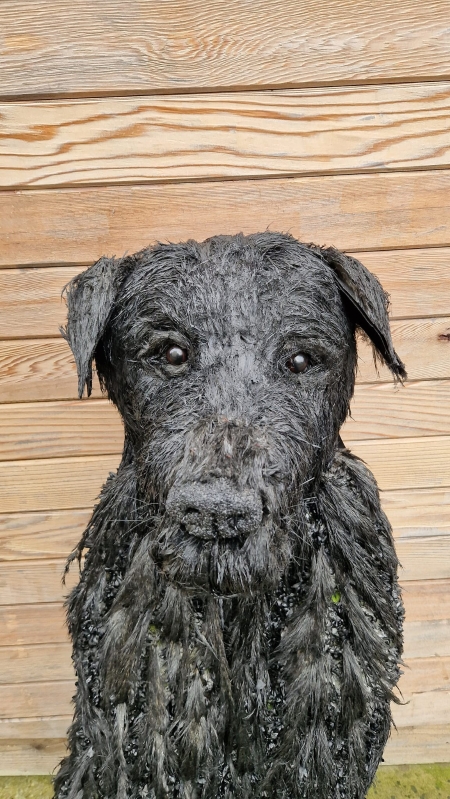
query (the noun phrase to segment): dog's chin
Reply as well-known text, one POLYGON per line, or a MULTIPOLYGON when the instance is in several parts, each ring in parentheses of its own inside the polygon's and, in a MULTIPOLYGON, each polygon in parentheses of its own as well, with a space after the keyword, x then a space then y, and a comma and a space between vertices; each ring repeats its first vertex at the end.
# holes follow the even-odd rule
POLYGON ((290 560, 291 550, 288 537, 285 532, 267 523, 246 537, 214 538, 209 539, 195 537, 178 528, 163 529, 160 533, 154 552, 154 556, 163 577, 191 594, 204 593, 213 593, 223 595, 250 595, 269 592, 275 590, 290 560))

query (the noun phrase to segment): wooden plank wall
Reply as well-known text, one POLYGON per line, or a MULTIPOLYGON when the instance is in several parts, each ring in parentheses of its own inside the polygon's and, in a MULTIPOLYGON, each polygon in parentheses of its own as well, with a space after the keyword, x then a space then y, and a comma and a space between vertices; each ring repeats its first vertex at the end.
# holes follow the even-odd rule
POLYGON ((386 372, 376 373, 369 351, 362 346, 353 417, 345 426, 344 441, 372 467, 383 491, 383 504, 392 522, 401 563, 406 613, 403 694, 408 703, 394 710, 397 727, 385 752, 388 764, 450 760, 450 240, 450 0, 357 0, 299 3, 295 0, 167 0, 160 2, 5 0, 0 5, 0 498, 0 774, 48 773, 63 754, 74 680, 63 619, 61 575, 65 558, 79 537, 103 480, 118 463, 123 433, 116 413, 96 389, 90 401, 77 402, 74 363, 57 330, 64 317, 60 289, 82 268, 106 253, 120 255, 154 241, 269 229, 289 231, 303 240, 332 244, 357 254, 381 279, 392 297, 392 326, 396 348, 408 367, 409 381, 395 390, 386 372))

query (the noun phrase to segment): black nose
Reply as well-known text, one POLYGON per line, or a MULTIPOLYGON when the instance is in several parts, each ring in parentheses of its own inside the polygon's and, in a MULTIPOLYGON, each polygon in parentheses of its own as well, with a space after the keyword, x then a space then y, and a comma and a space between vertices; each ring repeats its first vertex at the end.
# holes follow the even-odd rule
POLYGON ((237 537, 251 533, 261 522, 263 511, 261 500, 257 492, 251 489, 237 489, 229 480, 218 478, 204 483, 193 482, 174 485, 170 490, 167 498, 166 511, 191 535, 205 539, 237 537))

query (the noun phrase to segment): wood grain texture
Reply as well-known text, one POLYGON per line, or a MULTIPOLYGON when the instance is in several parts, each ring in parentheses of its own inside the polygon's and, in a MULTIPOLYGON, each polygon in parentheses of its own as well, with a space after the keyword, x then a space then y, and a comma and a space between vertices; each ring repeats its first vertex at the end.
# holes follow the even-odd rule
POLYGON ((71 643, 65 643, 58 643, 40 644, 32 646, 14 646, 0 647, 0 685, 25 683, 45 680, 48 681, 75 680, 74 668, 71 659, 71 643))
POLYGON ((424 726, 403 727, 399 730, 392 729, 383 757, 385 765, 411 764, 422 763, 443 763, 448 761, 450 746, 450 726, 446 723, 442 725, 428 724, 424 726))
POLYGON ((65 610, 61 602, 25 605, 14 605, 0 606, 0 646, 21 646, 33 644, 43 645, 41 644, 67 643, 68 637, 65 621, 65 610))
POLYGON ((390 490, 429 487, 450 487, 450 436, 434 436, 405 439, 370 441, 359 441, 352 444, 351 451, 365 462, 374 475, 381 490, 390 490))
POLYGON ((34 513, 26 513, 0 514, 0 560, 58 559, 67 557, 81 537, 82 532, 85 528, 92 513, 92 509, 57 511, 53 510, 34 513))
MULTIPOLYGON (((15 402, 41 400, 77 399, 77 387, 76 368, 71 351, 63 339, 60 337, 55 339, 28 339, 0 342, 0 402, 15 402)), ((93 397, 102 396, 95 376, 93 390, 93 397)))
MULTIPOLYGON (((403 571, 403 579, 417 579, 408 575, 420 568, 420 580, 426 574, 433 580, 445 576, 448 568, 448 556, 446 548, 450 534, 450 488, 439 489, 431 489, 392 491, 383 492, 381 498, 382 504, 393 526, 397 547, 402 565, 408 576, 403 571)), ((20 512, 0 515, 0 560, 11 561, 38 559, 65 559, 79 540, 92 512, 92 508, 78 510, 30 512, 20 512)))
POLYGON ((29 775, 37 775, 53 774, 59 763, 67 752, 65 739, 39 739, 26 739, 18 741, 10 740, 0 740, 0 776, 29 775))
MULTIPOLYGON (((121 452, 123 444, 123 427, 118 411, 106 400, 90 400, 86 402, 77 400, 69 401, 13 403, 0 405, 0 460, 64 457, 116 453, 121 452)), ((450 431, 450 380, 432 381, 408 382, 399 388, 389 383, 357 384, 351 407, 352 415, 342 428, 342 438, 348 446, 360 440, 442 435, 450 431)))
MULTIPOLYGON (((410 727, 403 727, 398 730, 392 729, 391 735, 384 753, 384 765, 446 762, 450 745, 450 733, 448 724, 410 727)), ((58 763, 66 753, 65 739, 37 738, 29 739, 3 739, 3 744, 0 750, 0 775, 37 775, 52 774, 58 763)), ((70 723, 70 717, 60 725, 70 723)), ((24 725, 29 726, 29 720, 23 720, 24 725)))
MULTIPOLYGON (((70 458, 40 459, 17 461, 5 461, 0 464, 0 506, 4 513, 81 508, 92 505, 110 471, 115 471, 120 461, 120 454, 70 458)), ((381 489, 397 490, 401 489, 450 487, 450 436, 431 436, 407 439, 368 441, 357 441, 352 446, 352 451, 364 460, 373 472, 381 489)))
POLYGON ((10 686, 0 685, 0 718, 5 719, 17 717, 23 718, 49 715, 48 711, 51 707, 54 715, 62 715, 69 714, 71 710, 71 699, 75 692, 74 679, 64 681, 44 681, 33 683, 22 683, 16 686, 12 692, 10 686))
POLYGON ((448 536, 450 532, 450 490, 446 488, 433 488, 429 489, 414 490, 402 492, 398 491, 386 491, 382 493, 381 498, 382 505, 394 529, 397 541, 406 540, 416 537, 423 537, 448 536))
POLYGON ((64 585, 62 581, 66 559, 60 560, 55 559, 43 561, 0 562, 0 605, 27 605, 37 603, 61 603, 68 595, 71 589, 78 581, 78 570, 75 563, 67 577, 64 585))
POLYGON ((75 400, 71 402, 23 403, 0 405, 0 459, 27 459, 35 457, 75 456, 82 455, 120 453, 123 447, 123 427, 119 413, 108 400, 90 400, 86 402, 75 400))
POLYGON ((370 0, 323 3, 313 0, 306 5, 290 0, 279 1, 257 0, 249 5, 233 0, 225 5, 218 0, 207 0, 203 3, 174 0, 162 3, 131 0, 126 9, 116 0, 106 0, 93 4, 83 0, 74 5, 65 0, 50 9, 44 0, 2 0, 0 22, 4 40, 0 62, 3 96, 49 96, 177 92, 203 88, 211 89, 356 83, 440 78, 448 74, 450 47, 446 33, 450 8, 447 0, 431 0, 418 4, 411 0, 396 4, 383 0, 375 5, 370 0))
POLYGON ((103 254, 120 256, 137 250, 155 241, 177 241, 189 238, 201 240, 218 233, 249 233, 265 229, 289 231, 300 240, 332 244, 343 250, 400 249, 450 245, 450 170, 425 170, 420 172, 390 173, 261 180, 247 180, 176 184, 10 192, 0 192, 0 266, 27 265, 90 264, 103 254))
MULTIPOLYGON (((378 276, 384 288, 390 294, 391 306, 391 319, 450 316, 450 248, 437 248, 355 253, 366 266, 378 276)), ((14 339, 32 337, 54 337, 66 320, 67 308, 61 297, 62 289, 71 279, 85 268, 81 264, 63 267, 30 268, 13 268, 0 270, 0 339, 14 339)))
POLYGON ((146 100, 142 97, 0 104, 0 188, 27 188, 54 187, 273 176, 447 167, 450 162, 450 140, 448 134, 448 120, 450 113, 450 82, 436 82, 369 87, 189 95, 146 100))
MULTIPOLYGON (((391 383, 356 384, 355 394, 351 404, 351 415, 342 428, 342 437, 347 445, 352 446, 355 441, 380 438, 398 438, 447 434, 450 430, 450 380, 426 380, 415 382, 407 382, 401 386, 395 386, 391 383)), ((0 421, 3 410, 0 406, 0 421)))
POLYGON ((70 715, 60 716, 51 716, 47 715, 38 717, 22 718, 0 719, 0 740, 12 740, 41 739, 45 740, 52 739, 65 739, 68 728, 72 720, 72 712, 70 715))
MULTIPOLYGON (((62 338, 0 341, 0 401, 9 403, 76 399, 77 385, 76 371, 73 357, 67 344, 62 338)), ((450 317, 439 317, 434 319, 402 320, 392 323, 393 340, 399 354, 406 364, 410 381, 443 379, 450 378, 450 317)), ((358 343, 358 364, 357 383, 389 383, 392 390, 392 403, 397 402, 397 411, 401 406, 401 391, 396 395, 392 386, 392 376, 387 368, 374 365, 372 348, 360 339, 358 343)), ((102 397, 96 377, 94 383, 93 398, 102 397)))

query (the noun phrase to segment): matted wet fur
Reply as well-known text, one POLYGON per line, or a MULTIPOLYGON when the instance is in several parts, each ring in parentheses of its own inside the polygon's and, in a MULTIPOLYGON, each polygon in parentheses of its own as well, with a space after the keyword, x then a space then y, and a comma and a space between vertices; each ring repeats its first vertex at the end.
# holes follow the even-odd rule
POLYGON ((362 799, 372 781, 390 731, 392 690, 398 679, 402 640, 402 607, 397 580, 397 563, 389 522, 381 509, 375 480, 364 464, 343 447, 338 435, 353 393, 356 359, 355 329, 362 330, 397 379, 405 376, 404 368, 393 349, 387 316, 388 300, 376 278, 357 261, 334 249, 302 244, 286 234, 265 233, 248 236, 218 236, 201 243, 158 245, 121 260, 103 258, 69 284, 67 338, 77 363, 80 394, 91 391, 93 358, 102 384, 123 417, 126 442, 118 474, 110 475, 74 557, 86 553, 81 579, 68 600, 68 618, 78 683, 69 752, 54 782, 57 799, 251 799, 362 799))

